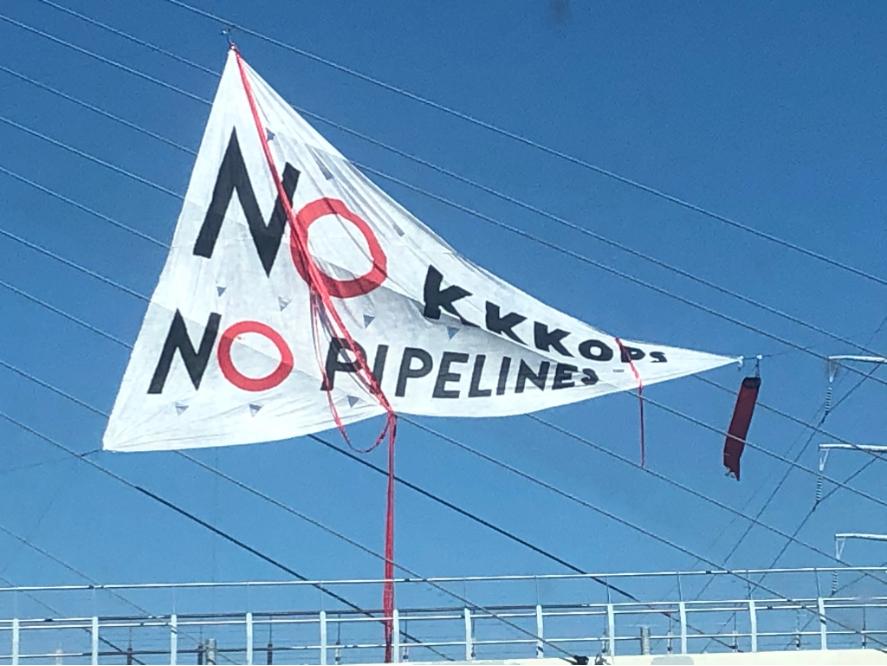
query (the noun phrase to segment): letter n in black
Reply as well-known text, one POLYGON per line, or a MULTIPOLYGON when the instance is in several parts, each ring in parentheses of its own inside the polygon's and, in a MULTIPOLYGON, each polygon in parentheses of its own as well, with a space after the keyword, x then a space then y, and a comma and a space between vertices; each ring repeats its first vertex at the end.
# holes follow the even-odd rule
MULTIPOLYGON (((207 258, 211 257, 233 194, 236 191, 247 221, 252 238, 266 274, 270 275, 279 248, 286 224, 286 214, 283 203, 278 195, 270 220, 266 224, 261 213, 239 145, 235 129, 232 133, 218 173, 211 200, 193 250, 194 255, 207 258)), ((291 204, 299 177, 299 171, 287 162, 283 170, 282 183, 285 194, 291 204)))
POLYGON ((217 313, 211 313, 204 331, 198 350, 195 350, 188 333, 184 319, 180 311, 176 310, 171 326, 148 390, 148 394, 158 394, 162 393, 176 351, 179 351, 195 389, 199 389, 200 384, 211 354, 218 332, 221 315, 217 313))

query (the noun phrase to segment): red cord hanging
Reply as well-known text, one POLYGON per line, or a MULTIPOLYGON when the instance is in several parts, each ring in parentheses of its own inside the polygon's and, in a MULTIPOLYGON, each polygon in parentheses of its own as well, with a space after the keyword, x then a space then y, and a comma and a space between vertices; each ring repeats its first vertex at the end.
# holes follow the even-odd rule
MULTIPOLYGON (((236 46, 232 42, 231 47, 235 54, 241 79, 268 167, 289 222, 294 256, 302 258, 297 265, 309 288, 313 329, 319 365, 323 373, 330 409, 337 426, 347 443, 353 448, 335 404, 319 346, 319 329, 323 329, 332 337, 344 340, 346 349, 359 350, 358 346, 348 330, 335 306, 326 277, 309 255, 307 230, 299 221, 291 206, 278 173, 244 64, 236 46)), ((383 620, 385 639, 385 660, 388 664, 392 658, 394 595, 394 469, 397 416, 363 355, 354 351, 356 369, 355 376, 362 385, 386 411, 386 423, 374 444, 361 452, 370 452, 388 437, 388 473, 386 497, 384 585, 383 583, 383 620)), ((328 212, 334 214, 332 207, 328 212)))

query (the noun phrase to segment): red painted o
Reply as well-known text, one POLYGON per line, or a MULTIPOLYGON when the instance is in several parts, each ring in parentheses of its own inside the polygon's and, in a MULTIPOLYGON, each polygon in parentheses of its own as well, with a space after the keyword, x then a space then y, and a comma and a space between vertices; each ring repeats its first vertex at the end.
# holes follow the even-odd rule
POLYGON ((305 205, 296 216, 297 228, 292 230, 290 241, 291 254, 296 269, 303 279, 310 284, 307 261, 314 261, 310 256, 303 257, 296 239, 296 233, 307 255, 308 241, 308 230, 311 224, 327 215, 336 215, 354 224, 363 236, 369 249, 373 265, 365 275, 349 280, 339 280, 325 274, 318 269, 323 285, 330 295, 341 298, 349 298, 366 294, 380 286, 387 277, 387 257, 369 225, 361 218, 350 210, 342 200, 330 198, 321 198, 305 205))
POLYGON ((276 387, 286 379, 292 370, 294 362, 292 352, 279 333, 270 327, 262 323, 253 321, 243 321, 234 324, 223 333, 220 340, 217 353, 220 368, 225 378, 235 386, 243 390, 256 392, 270 389, 276 387), (274 344, 280 355, 281 359, 276 369, 266 376, 259 378, 251 378, 244 375, 235 367, 231 357, 231 347, 236 337, 246 333, 254 333, 264 336, 274 344))

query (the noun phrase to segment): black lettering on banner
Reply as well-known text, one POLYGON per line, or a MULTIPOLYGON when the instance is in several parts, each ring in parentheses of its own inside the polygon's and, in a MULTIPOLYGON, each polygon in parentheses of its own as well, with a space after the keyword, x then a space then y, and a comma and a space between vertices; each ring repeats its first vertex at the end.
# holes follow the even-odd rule
POLYGON ((578 347, 580 355, 590 360, 604 362, 611 360, 614 354, 612 348, 607 345, 603 342, 599 340, 585 340, 578 347))
POLYGON ((429 265, 424 286, 424 299, 425 303, 423 315, 428 319, 439 320, 441 315, 441 308, 458 318, 463 325, 475 327, 476 325, 464 319, 452 304, 457 300, 472 295, 468 291, 456 285, 452 285, 441 291, 443 275, 433 266, 429 265))
POLYGON ((583 376, 581 378, 581 383, 586 386, 594 385, 599 382, 599 378, 594 370, 589 368, 582 369, 583 376))
POLYGON ((506 315, 504 317, 500 315, 500 307, 492 302, 486 301, 486 328, 491 332, 499 334, 503 333, 514 341, 519 343, 524 344, 523 340, 513 331, 514 327, 526 320, 525 316, 513 312, 506 315))
POLYGON ((157 365, 148 390, 148 394, 158 394, 162 393, 176 351, 178 350, 195 389, 199 389, 201 381, 209 360, 218 333, 221 315, 217 313, 210 314, 200 342, 199 349, 195 350, 188 333, 186 324, 181 312, 177 309, 175 313, 157 365))
POLYGON ((504 395, 506 391, 507 383, 511 362, 511 357, 503 357, 500 367, 496 391, 496 395, 504 395))
POLYGON ((656 363, 664 363, 668 362, 664 352, 654 351, 649 354, 654 360, 651 362, 656 363))
POLYGON ((574 373, 578 372, 578 367, 571 365, 558 363, 556 366, 552 389, 555 390, 574 387, 575 383, 572 378, 574 373))
POLYGON ((406 347, 403 354, 397 381, 395 395, 402 398, 405 394, 407 380, 413 378, 419 378, 427 375, 431 372, 433 365, 433 360, 430 354, 426 350, 418 348, 406 347), (413 359, 418 359, 420 362, 420 366, 416 368, 411 367, 413 359))
MULTIPOLYGON (((266 275, 270 275, 288 219, 279 194, 268 224, 264 222, 239 145, 236 130, 232 130, 228 146, 219 169, 211 200, 193 250, 194 255, 207 258, 211 257, 234 192, 236 191, 247 221, 252 238, 266 275)), ((298 183, 300 172, 287 162, 283 168, 282 180, 283 190, 291 204, 298 183)))
POLYGON ((377 383, 381 386, 384 372, 385 364, 387 357, 389 346, 384 344, 378 345, 372 369, 372 373, 375 378, 377 383))
MULTIPOLYGON (((347 340, 340 338, 331 338, 325 365, 325 377, 320 390, 329 391, 334 388, 336 372, 344 372, 353 373, 358 371, 358 361, 342 360, 342 351, 353 351, 351 345, 347 340)), ((366 352, 356 341, 357 352, 365 361, 366 357, 366 352)))
POLYGON ((469 390, 468 397, 488 397, 492 395, 492 389, 482 389, 479 387, 482 376, 483 370, 485 364, 486 356, 482 354, 478 354, 475 359, 469 390))
POLYGON ((626 363, 643 359, 647 355, 641 349, 622 345, 621 350, 621 362, 626 363))
POLYGON ((450 352, 443 352, 440 365, 433 392, 433 398, 459 398, 459 390, 447 389, 446 384, 450 382, 458 382, 461 378, 461 374, 449 371, 453 363, 467 363, 469 357, 468 353, 450 352))
POLYGON ((548 361, 541 362, 538 373, 534 372, 522 359, 518 371, 515 393, 523 393, 527 379, 538 388, 544 390, 547 377, 550 366, 548 361))
POLYGON ((545 351, 549 351, 552 347, 561 354, 567 356, 573 356, 563 345, 561 341, 566 337, 570 335, 570 333, 561 329, 555 329, 550 331, 545 324, 538 322, 534 322, 534 340, 536 348, 545 351))

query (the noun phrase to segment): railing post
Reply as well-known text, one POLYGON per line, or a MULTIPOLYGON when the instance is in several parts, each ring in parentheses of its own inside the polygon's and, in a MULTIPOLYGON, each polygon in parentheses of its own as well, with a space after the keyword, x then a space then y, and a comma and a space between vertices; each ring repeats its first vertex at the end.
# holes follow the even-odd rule
POLYGON ((686 603, 680 600, 679 605, 680 635, 681 654, 688 654, 688 649, 687 621, 686 612, 686 603))
POLYGON ((14 618, 12 621, 12 651, 11 659, 13 666, 18 666, 19 662, 20 646, 20 627, 18 618, 14 618))
POLYGON ((755 599, 749 599, 748 602, 749 607, 750 629, 751 646, 750 651, 754 653, 758 651, 758 629, 755 599))
POLYGON ((467 662, 473 660, 474 654, 472 630, 472 625, 471 612, 468 608, 464 608, 465 647, 465 658, 467 662))
POLYGON ((325 611, 321 610, 319 614, 320 647, 320 659, 319 661, 321 666, 326 666, 327 662, 327 650, 328 646, 327 627, 327 616, 325 611))
POLYGON ((608 603, 607 608, 609 655, 611 657, 615 656, 616 652, 615 618, 614 607, 612 603, 608 603))
POLYGON ((92 666, 98 666, 99 650, 99 622, 97 616, 93 616, 91 620, 91 662, 92 666))
POLYGON ((541 659, 544 655, 544 643, 543 641, 544 633, 543 614, 541 605, 537 604, 536 607, 536 632, 537 636, 536 649, 536 657, 541 659))
POLYGON ((177 640, 178 636, 177 627, 177 614, 172 614, 169 621, 170 631, 170 666, 176 666, 177 662, 177 640))
POLYGON ((246 635, 246 663, 248 666, 252 666, 254 662, 253 649, 254 632, 253 621, 253 616, 251 612, 247 612, 245 617, 246 635))
POLYGON ((820 628, 821 650, 827 650, 827 627, 826 620, 824 599, 820 596, 817 601, 820 623, 820 628))
POLYGON ((392 662, 397 663, 401 662, 400 647, 401 649, 400 640, 399 611, 394 608, 392 616, 392 634, 393 632, 392 640, 392 662))

